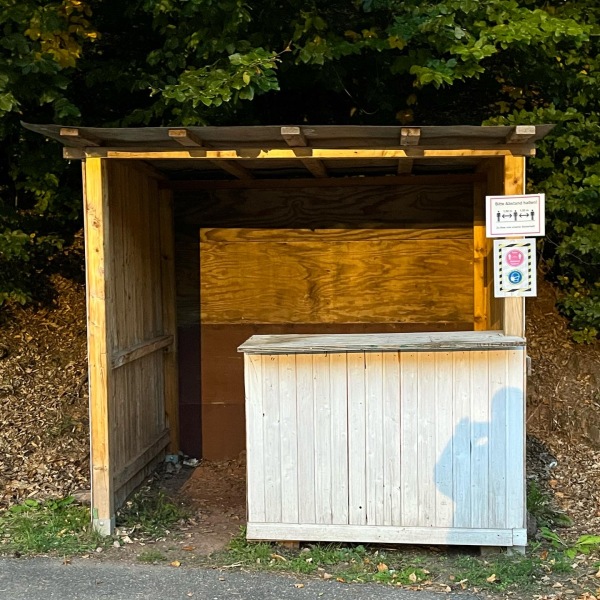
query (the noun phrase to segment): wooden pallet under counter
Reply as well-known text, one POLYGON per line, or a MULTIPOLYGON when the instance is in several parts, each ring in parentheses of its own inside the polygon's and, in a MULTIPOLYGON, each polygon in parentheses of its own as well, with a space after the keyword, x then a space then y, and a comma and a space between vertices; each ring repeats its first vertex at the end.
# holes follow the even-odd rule
POLYGON ((526 543, 524 456, 524 389, 525 339, 496 332, 455 332, 426 334, 254 336, 239 347, 245 358, 248 477, 248 539, 356 542, 366 543, 445 544, 525 547, 526 543))

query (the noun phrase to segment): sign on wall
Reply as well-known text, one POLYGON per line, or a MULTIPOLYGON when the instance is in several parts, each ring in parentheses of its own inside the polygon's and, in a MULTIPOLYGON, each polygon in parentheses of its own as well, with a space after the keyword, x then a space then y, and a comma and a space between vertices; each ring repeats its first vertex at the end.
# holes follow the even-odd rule
POLYGON ((494 240, 494 297, 532 297, 537 295, 536 274, 536 257, 535 238, 517 240, 494 240))
POLYGON ((486 234, 488 238, 496 237, 519 236, 529 235, 534 236, 545 236, 545 194, 530 194, 528 195, 518 195, 486 196, 486 234))

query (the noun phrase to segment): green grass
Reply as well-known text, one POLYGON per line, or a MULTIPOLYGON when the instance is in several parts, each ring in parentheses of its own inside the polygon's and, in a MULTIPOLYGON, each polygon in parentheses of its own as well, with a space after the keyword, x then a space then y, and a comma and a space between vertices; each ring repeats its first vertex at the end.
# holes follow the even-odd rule
POLYGON ((72 496, 64 499, 41 502, 29 499, 0 513, 0 553, 39 554, 53 553, 62 554, 74 554, 88 552, 107 543, 91 526, 89 509, 75 504, 72 496))
POLYGON ((566 527, 573 525, 571 519, 563 512, 555 508, 552 497, 540 487, 536 481, 529 481, 527 489, 527 510, 536 520, 538 525, 541 527, 561 526, 566 527))
POLYGON ((180 521, 188 517, 188 513, 184 507, 173 503, 164 492, 154 486, 149 485, 140 489, 125 505, 117 514, 117 527, 135 528, 137 534, 142 534, 152 537, 161 536, 180 521))
POLYGON ((156 563, 165 561, 167 558, 162 551, 151 549, 140 552, 140 553, 137 557, 137 561, 144 563, 156 563))

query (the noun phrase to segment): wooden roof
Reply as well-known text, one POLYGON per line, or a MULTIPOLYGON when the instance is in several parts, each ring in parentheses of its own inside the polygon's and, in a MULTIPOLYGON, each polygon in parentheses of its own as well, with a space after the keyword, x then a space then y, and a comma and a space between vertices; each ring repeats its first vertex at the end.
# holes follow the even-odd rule
POLYGON ((299 126, 172 127, 122 128, 66 127, 59 125, 37 125, 22 123, 25 128, 65 144, 64 157, 71 159, 96 157, 143 160, 174 180, 203 179, 238 179, 243 180, 302 177, 321 178, 353 175, 376 176, 418 173, 473 172, 482 159, 505 155, 530 156, 535 153, 535 144, 552 129, 553 125, 521 126, 435 126, 413 127, 385 126, 299 126))

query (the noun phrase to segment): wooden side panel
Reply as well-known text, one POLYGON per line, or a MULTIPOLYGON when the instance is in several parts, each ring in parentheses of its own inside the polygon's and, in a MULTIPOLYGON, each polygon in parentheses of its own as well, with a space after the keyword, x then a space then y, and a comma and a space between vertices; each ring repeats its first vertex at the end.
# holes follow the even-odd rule
POLYGON ((139 484, 169 443, 166 398, 173 435, 173 448, 177 448, 177 429, 176 328, 175 320, 172 221, 172 208, 168 193, 159 191, 157 181, 133 163, 110 160, 107 164, 107 189, 110 211, 110 262, 114 292, 110 310, 112 329, 108 351, 112 366, 110 377, 113 384, 110 397, 112 462, 115 501, 119 505, 139 484))
POLYGON ((377 322, 439 322, 472 320, 473 309, 472 242, 465 240, 412 241, 404 243, 392 240, 341 242, 330 242, 325 238, 321 241, 201 243, 201 314, 203 323, 354 323, 377 322))
POLYGON ((254 370, 248 377, 248 432, 250 537, 278 532, 274 539, 299 539, 321 541, 379 541, 384 539, 399 542, 463 544, 478 539, 482 545, 520 545, 524 544, 524 492, 523 349, 495 351, 373 352, 341 354, 296 354, 296 373, 290 368, 295 355, 267 355, 246 357, 246 365, 254 370), (262 386, 257 381, 253 362, 262 361, 262 386), (263 496, 272 503, 263 518, 263 496), (283 533, 277 524, 290 525, 289 533, 283 533), (278 426, 295 418, 298 425, 278 426), (297 453, 290 440, 298 439, 297 453), (431 537, 422 536, 423 531, 431 531, 431 537), (262 418, 263 428, 256 426, 262 418))

